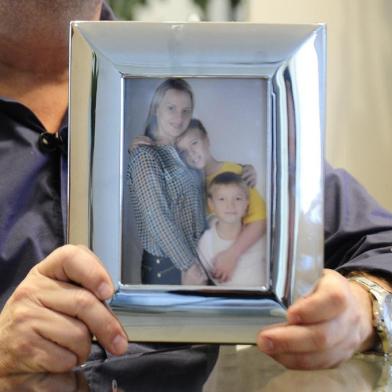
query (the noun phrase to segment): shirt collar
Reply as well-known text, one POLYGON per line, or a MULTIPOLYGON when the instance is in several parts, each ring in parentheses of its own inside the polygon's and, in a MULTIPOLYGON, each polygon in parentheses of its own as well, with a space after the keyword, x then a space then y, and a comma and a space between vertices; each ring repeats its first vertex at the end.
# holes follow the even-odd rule
POLYGON ((101 21, 109 20, 116 20, 116 16, 114 14, 112 10, 107 3, 106 0, 103 3, 100 18, 101 21))

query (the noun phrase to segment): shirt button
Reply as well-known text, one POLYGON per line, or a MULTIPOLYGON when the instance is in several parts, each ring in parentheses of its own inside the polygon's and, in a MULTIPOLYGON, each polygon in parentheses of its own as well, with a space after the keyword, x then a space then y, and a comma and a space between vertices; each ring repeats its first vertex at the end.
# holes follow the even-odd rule
POLYGON ((156 264, 160 264, 160 259, 156 259, 156 264))

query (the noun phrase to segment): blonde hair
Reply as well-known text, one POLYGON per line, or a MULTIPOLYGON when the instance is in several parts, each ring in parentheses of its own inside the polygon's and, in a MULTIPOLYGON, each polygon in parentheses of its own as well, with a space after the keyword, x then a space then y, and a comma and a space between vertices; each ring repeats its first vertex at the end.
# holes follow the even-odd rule
POLYGON ((155 133, 157 125, 157 115, 156 115, 158 107, 167 91, 170 90, 174 90, 186 93, 189 95, 191 101, 192 111, 194 107, 194 102, 193 93, 191 88, 189 84, 184 80, 180 78, 171 78, 166 80, 158 86, 155 92, 150 104, 149 111, 146 121, 145 131, 145 135, 153 139, 155 138, 155 133))
POLYGON ((248 187, 240 175, 233 172, 223 172, 214 177, 208 186, 207 192, 207 196, 212 199, 213 188, 218 186, 221 185, 236 185, 240 187, 245 193, 248 198, 249 198, 249 189, 248 187))

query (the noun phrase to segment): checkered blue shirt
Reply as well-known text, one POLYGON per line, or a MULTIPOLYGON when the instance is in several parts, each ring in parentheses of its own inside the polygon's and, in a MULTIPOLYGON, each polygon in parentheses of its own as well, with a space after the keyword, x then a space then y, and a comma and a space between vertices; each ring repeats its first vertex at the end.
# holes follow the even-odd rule
POLYGON ((179 270, 187 270, 197 257, 197 243, 206 226, 204 211, 204 199, 203 178, 200 172, 190 169, 181 159, 173 146, 151 146, 141 145, 130 152, 127 174, 130 197, 135 218, 138 237, 144 249, 155 256, 168 257, 179 270))

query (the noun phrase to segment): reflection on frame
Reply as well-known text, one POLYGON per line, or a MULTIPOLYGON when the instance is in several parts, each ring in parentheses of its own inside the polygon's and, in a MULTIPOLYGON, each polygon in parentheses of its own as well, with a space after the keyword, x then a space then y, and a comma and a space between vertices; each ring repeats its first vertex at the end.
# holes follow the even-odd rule
POLYGON ((267 81, 261 78, 128 78, 125 83, 124 135, 124 170, 123 251, 123 283, 136 284, 233 286, 237 288, 256 287, 268 287, 269 271, 266 235, 267 117, 267 81))

